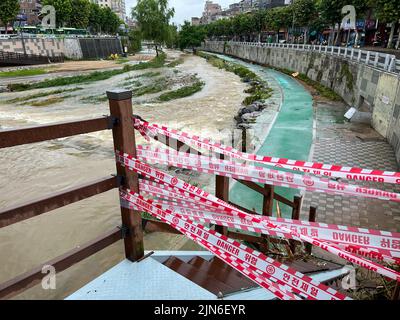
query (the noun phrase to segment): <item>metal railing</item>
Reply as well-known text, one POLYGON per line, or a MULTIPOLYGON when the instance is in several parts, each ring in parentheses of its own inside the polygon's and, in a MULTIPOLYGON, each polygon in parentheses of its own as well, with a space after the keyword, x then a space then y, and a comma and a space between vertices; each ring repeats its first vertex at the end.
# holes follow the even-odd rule
POLYGON ((331 46, 316 45, 296 44, 265 43, 259 42, 236 42, 230 41, 229 44, 235 44, 266 48, 275 48, 318 52, 322 54, 327 54, 341 57, 351 61, 365 64, 388 72, 400 74, 400 60, 396 59, 396 56, 389 54, 372 51, 363 50, 354 48, 331 46))

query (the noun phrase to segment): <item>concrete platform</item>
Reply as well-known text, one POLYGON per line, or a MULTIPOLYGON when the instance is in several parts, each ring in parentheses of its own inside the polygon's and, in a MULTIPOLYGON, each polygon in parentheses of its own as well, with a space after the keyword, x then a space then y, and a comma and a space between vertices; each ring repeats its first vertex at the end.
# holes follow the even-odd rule
MULTIPOLYGON (((200 256, 205 259, 210 259, 214 256, 210 253, 202 251, 160 251, 145 259, 140 262, 133 263, 127 260, 121 262, 71 295, 66 298, 66 300, 219 300, 217 296, 206 290, 163 265, 162 263, 171 256, 176 256, 185 261, 189 260, 195 256, 200 256)), ((267 290, 263 288, 255 288, 228 295, 222 299, 227 300, 272 300, 276 297, 267 290)), ((323 272, 309 276, 320 282, 328 281, 346 275, 348 271, 345 267, 338 270, 323 272)))

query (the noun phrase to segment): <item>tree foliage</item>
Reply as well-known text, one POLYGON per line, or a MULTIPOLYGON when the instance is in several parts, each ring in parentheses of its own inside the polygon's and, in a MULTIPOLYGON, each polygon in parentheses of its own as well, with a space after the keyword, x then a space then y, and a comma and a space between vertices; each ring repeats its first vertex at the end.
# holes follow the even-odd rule
MULTIPOLYGON (((159 44, 165 43, 168 37, 170 31, 169 26, 169 21, 174 15, 175 10, 168 7, 168 0, 138 0, 136 6, 132 10, 132 17, 138 22, 140 29, 142 35, 144 39, 148 40, 152 40, 159 44)), ((158 50, 156 45, 157 56, 158 54, 158 50)))
POLYGON ((71 0, 43 0, 42 2, 43 6, 48 5, 50 5, 54 7, 56 11, 56 23, 58 27, 62 27, 67 26, 69 25, 72 13, 72 4, 71 0))
POLYGON ((69 23, 70 26, 75 28, 79 28, 83 29, 88 27, 89 23, 90 11, 92 7, 90 2, 88 1, 90 0, 71 0, 72 12, 69 23))
POLYGON ((202 41, 204 41, 204 40, 206 36, 206 30, 204 26, 192 26, 189 21, 185 21, 179 33, 179 37, 178 41, 179 47, 182 50, 186 48, 192 48, 200 46, 202 41))
POLYGON ((19 1, 17 0, 1 0, 0 5, 0 19, 3 24, 5 28, 7 34, 7 28, 8 24, 14 20, 19 12, 20 7, 19 5, 19 1))

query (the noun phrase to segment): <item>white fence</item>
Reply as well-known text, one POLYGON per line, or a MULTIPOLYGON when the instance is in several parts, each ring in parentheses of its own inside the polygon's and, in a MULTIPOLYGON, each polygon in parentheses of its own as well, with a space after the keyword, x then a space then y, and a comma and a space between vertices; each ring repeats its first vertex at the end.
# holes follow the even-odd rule
POLYGON ((295 44, 266 43, 251 42, 229 42, 235 44, 239 44, 258 47, 264 47, 275 48, 290 49, 302 51, 313 51, 342 57, 349 60, 361 63, 384 70, 388 72, 400 74, 400 60, 396 59, 395 55, 377 52, 373 51, 369 51, 352 48, 332 46, 313 45, 295 44))

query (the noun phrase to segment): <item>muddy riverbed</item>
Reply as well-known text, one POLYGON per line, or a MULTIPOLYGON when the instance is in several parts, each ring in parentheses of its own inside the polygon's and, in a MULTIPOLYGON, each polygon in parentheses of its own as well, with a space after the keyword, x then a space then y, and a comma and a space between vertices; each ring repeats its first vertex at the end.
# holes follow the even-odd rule
MULTIPOLYGON (((154 95, 147 95, 134 98, 134 112, 149 121, 207 136, 224 138, 234 126, 233 118, 245 96, 246 84, 233 74, 212 67, 204 59, 171 51, 167 54, 170 61, 182 57, 184 62, 173 68, 165 68, 154 70, 136 71, 119 75, 107 80, 67 87, 71 91, 44 98, 32 98, 28 104, 22 98, 60 88, 39 89, 16 93, 0 93, 0 128, 4 129, 96 117, 108 114, 108 103, 104 98, 106 90, 120 87, 141 74, 153 71, 163 76, 189 77, 194 76, 205 82, 204 89, 190 97, 163 103, 154 100, 154 95), (45 106, 40 102, 52 98, 54 103, 45 106), (220 135, 218 130, 229 129, 220 135)), ((0 209, 58 191, 115 173, 111 132, 104 132, 79 136, 0 150, 0 209)), ((76 247, 98 236, 120 224, 119 199, 116 191, 111 191, 0 230, 0 258, 1 264, 0 283, 10 279, 76 247)), ((16 298, 62 299, 124 258, 122 241, 57 275, 57 290, 43 290, 40 285, 26 291, 16 298)), ((146 235, 145 249, 181 250, 195 247, 183 237, 154 233, 146 235)), ((199 182, 205 186, 210 181, 203 176, 199 182)), ((141 137, 137 137, 138 144, 145 142, 141 137)))

